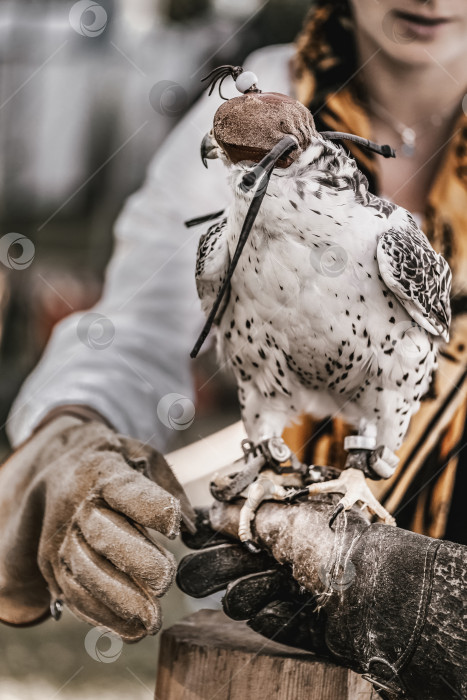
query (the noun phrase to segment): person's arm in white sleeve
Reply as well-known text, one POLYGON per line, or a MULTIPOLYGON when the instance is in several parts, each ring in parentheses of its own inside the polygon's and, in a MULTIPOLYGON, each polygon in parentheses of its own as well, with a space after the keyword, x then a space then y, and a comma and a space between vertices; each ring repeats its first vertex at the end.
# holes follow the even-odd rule
POLYGON ((189 351, 202 320, 194 279, 194 270, 197 242, 202 230, 198 227, 186 229, 184 220, 224 207, 228 202, 228 192, 217 162, 207 171, 202 165, 199 148, 203 135, 210 126, 217 102, 203 97, 172 133, 151 164, 144 187, 128 200, 115 226, 115 251, 107 271, 103 297, 92 310, 73 314, 57 325, 42 359, 23 387, 12 409, 8 423, 8 433, 14 445, 22 442, 49 411, 60 404, 80 404, 92 407, 122 433, 159 445, 164 444, 167 429, 157 416, 157 403, 168 393, 177 393, 191 398, 189 351))
MULTIPOLYGON (((194 269, 198 239, 206 227, 184 228, 186 219, 221 209, 228 204, 229 194, 221 164, 211 160, 209 170, 204 169, 199 154, 200 143, 205 132, 210 129, 220 98, 214 93, 210 98, 205 94, 174 130, 153 160, 144 187, 129 199, 115 226, 116 240, 115 251, 107 272, 103 297, 92 310, 71 315, 56 327, 42 359, 23 387, 11 411, 7 427, 13 445, 21 443, 52 408, 66 404, 81 404, 95 409, 119 431, 161 447, 167 435, 167 428, 157 416, 157 407, 162 397, 175 393, 191 398, 189 352, 202 322, 200 307, 195 288, 194 269)), ((291 47, 273 47, 256 52, 245 63, 259 75, 264 90, 288 91, 290 87, 287 67, 291 47)), ((230 96, 237 94, 232 86, 225 86, 224 92, 230 96)))
POLYGON ((166 427, 156 414, 160 398, 171 393, 191 396, 189 349, 202 320, 194 283, 195 252, 200 230, 184 228, 183 220, 226 205, 224 179, 215 175, 215 168, 205 172, 199 156, 199 145, 216 106, 203 99, 173 133, 152 163, 145 186, 129 200, 116 225, 116 248, 109 267, 102 299, 91 311, 73 314, 57 326, 42 359, 21 390, 9 418, 9 434, 17 448, 0 470, 0 620, 17 626, 39 622, 51 613, 58 618, 63 603, 82 620, 105 627, 129 642, 157 632, 161 624, 160 600, 173 581, 175 570, 174 556, 145 535, 147 526, 172 539, 179 532, 181 515, 192 530, 195 515, 184 493, 161 454, 145 442, 163 449, 166 427), (55 408, 79 404, 88 410, 88 418, 54 413, 55 408), (112 427, 102 424, 102 416, 112 427))

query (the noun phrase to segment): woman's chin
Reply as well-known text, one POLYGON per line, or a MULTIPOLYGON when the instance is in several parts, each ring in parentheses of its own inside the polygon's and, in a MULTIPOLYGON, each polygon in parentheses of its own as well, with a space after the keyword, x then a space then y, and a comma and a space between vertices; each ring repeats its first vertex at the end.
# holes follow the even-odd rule
POLYGON ((413 35, 405 35, 407 41, 398 43, 394 41, 386 41, 380 48, 389 56, 396 61, 408 66, 419 67, 434 65, 443 66, 447 75, 449 70, 449 63, 462 55, 466 55, 466 44, 464 40, 460 42, 457 38, 450 38, 446 35, 442 35, 436 33, 429 39, 427 34, 421 38, 417 36, 408 40, 408 36, 413 37, 413 35))

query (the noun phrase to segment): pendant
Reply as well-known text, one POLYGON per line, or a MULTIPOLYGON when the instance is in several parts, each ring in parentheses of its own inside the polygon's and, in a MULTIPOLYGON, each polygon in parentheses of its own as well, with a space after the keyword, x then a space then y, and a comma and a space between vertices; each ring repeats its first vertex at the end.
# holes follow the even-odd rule
POLYGON ((415 153, 415 146, 416 134, 414 130, 409 127, 405 127, 401 133, 402 145, 401 149, 402 153, 405 157, 413 157, 415 153))

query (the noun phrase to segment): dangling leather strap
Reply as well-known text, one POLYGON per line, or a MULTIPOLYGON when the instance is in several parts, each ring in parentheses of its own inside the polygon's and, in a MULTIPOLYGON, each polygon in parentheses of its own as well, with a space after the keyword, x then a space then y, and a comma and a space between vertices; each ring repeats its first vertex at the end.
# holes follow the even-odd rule
POLYGON ((246 192, 252 189, 261 177, 266 178, 265 184, 260 185, 260 191, 255 194, 246 215, 236 248, 225 279, 221 287, 201 333, 189 357, 195 358, 198 354, 207 337, 215 319, 224 296, 230 287, 230 282, 250 233, 264 197, 275 163, 283 156, 297 148, 298 143, 295 137, 289 135, 280 140, 258 164, 244 175, 240 187, 246 192))

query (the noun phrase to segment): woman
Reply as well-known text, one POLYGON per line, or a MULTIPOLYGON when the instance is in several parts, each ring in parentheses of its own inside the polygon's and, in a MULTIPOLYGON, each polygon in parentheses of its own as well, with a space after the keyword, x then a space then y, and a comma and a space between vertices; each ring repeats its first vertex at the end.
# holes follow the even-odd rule
MULTIPOLYGON (((450 346, 442 351, 432 389, 415 417, 400 453, 401 462, 393 478, 386 482, 375 484, 375 492, 387 508, 396 515, 399 524, 434 537, 444 537, 458 466, 467 406, 462 384, 467 348, 467 235, 466 145, 467 126, 465 89, 467 85, 467 6, 460 0, 402 3, 391 0, 376 3, 371 0, 318 1, 311 11, 298 41, 298 50, 293 62, 296 94, 301 101, 310 106, 319 130, 349 131, 396 147, 396 160, 379 158, 353 144, 346 143, 369 180, 371 190, 406 208, 416 216, 433 245, 450 263, 453 273, 453 317, 450 346)), ((302 435, 289 435, 296 445, 306 445, 302 452, 311 463, 326 464, 343 463, 342 443, 347 427, 339 420, 308 421, 302 427, 302 435)), ((465 534, 451 529, 448 535, 466 542, 465 534)))

